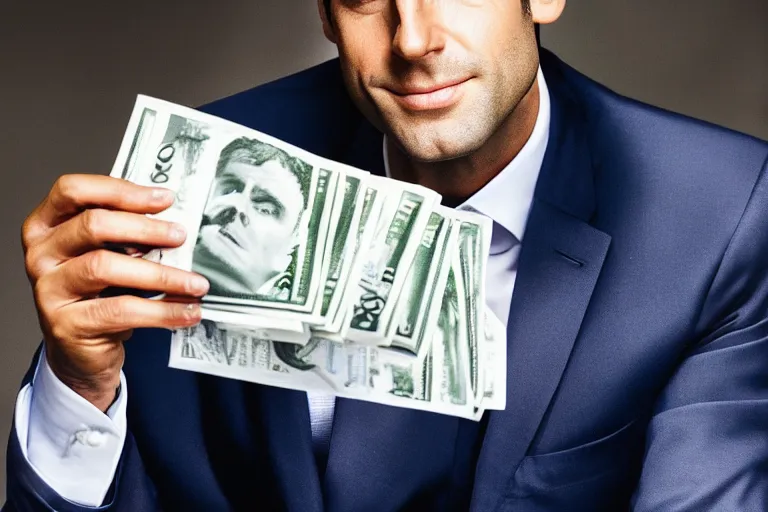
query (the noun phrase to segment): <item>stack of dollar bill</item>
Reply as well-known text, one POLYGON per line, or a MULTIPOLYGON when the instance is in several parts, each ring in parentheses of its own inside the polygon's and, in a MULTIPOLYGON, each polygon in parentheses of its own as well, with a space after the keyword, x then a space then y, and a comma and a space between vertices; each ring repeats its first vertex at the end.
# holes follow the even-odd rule
POLYGON ((318 156, 257 131, 188 108, 139 95, 111 175, 143 185, 167 187, 177 193, 173 207, 154 216, 186 226, 187 241, 178 248, 152 250, 145 258, 206 276, 212 285, 202 303, 203 321, 198 326, 173 332, 169 366, 242 380, 478 419, 486 409, 504 409, 506 398, 506 335, 504 326, 485 306, 485 268, 490 244, 491 220, 479 214, 442 207, 439 195, 424 187, 381 177, 318 156))

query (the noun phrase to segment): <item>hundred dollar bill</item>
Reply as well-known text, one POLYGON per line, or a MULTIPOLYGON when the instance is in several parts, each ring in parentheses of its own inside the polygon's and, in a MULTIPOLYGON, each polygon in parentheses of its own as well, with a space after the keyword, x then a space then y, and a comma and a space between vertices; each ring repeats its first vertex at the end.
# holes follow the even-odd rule
POLYGON ((332 319, 320 329, 330 332, 337 333, 343 337, 346 337, 350 325, 353 312, 353 306, 357 298, 356 293, 359 289, 358 283, 368 256, 365 250, 370 248, 385 200, 385 196, 383 192, 375 187, 370 181, 366 185, 361 213, 354 239, 354 245, 350 247, 351 253, 345 253, 345 264, 349 265, 346 282, 338 299, 338 307, 334 307, 332 319))
POLYGON ((203 215, 191 269, 207 277, 212 286, 205 300, 214 303, 261 307, 278 307, 311 313, 321 278, 321 268, 325 236, 329 225, 337 175, 331 171, 317 167, 257 138, 240 137, 222 149, 217 172, 203 215))
POLYGON ((423 357, 426 347, 430 345, 432 331, 431 326, 435 324, 435 315, 439 310, 439 303, 443 293, 450 261, 449 256, 455 242, 456 236, 450 237, 454 221, 450 216, 450 210, 439 206, 431 214, 407 276, 405 284, 398 299, 393 324, 394 328, 393 337, 390 347, 418 357, 423 357), (438 308, 431 307, 438 302, 438 308))
POLYGON ((464 287, 458 253, 454 252, 442 301, 438 322, 431 348, 433 361, 437 374, 433 379, 433 401, 439 403, 445 410, 468 417, 474 417, 474 394, 472 389, 469 359, 469 348, 466 331, 466 303, 463 299, 464 287))
POLYGON ((365 252, 361 278, 354 303, 348 336, 352 341, 377 344, 386 339, 387 330, 399 294, 405 281, 415 252, 421 240, 421 234, 437 201, 439 196, 428 189, 418 186, 403 183, 387 184, 387 180, 381 179, 373 184, 382 183, 387 197, 382 208, 372 246, 365 252))
MULTIPOLYGON (((261 328, 268 338, 279 341, 304 344, 309 341, 309 331, 304 324, 321 323, 320 300, 314 300, 315 312, 298 315, 292 311, 283 311, 276 309, 264 309, 250 305, 234 304, 228 301, 213 301, 209 295, 203 309, 203 318, 227 323, 261 328), (300 320, 301 329, 284 329, 276 330, 263 322, 265 316, 278 316, 286 314, 288 319, 300 320)), ((335 236, 336 224, 332 222, 324 228, 320 225, 321 220, 328 223, 333 215, 323 218, 315 215, 308 229, 311 237, 325 231, 326 237, 318 239, 318 243, 323 245, 325 253, 319 262, 313 261, 309 252, 303 255, 303 274, 312 271, 312 267, 319 267, 319 281, 324 280, 328 270, 325 263, 329 259, 330 245, 327 241, 335 236)), ((319 198, 326 197, 315 202, 316 207, 322 204, 327 208, 329 203, 342 193, 338 190, 338 182, 344 179, 343 171, 333 172, 321 168, 318 179, 317 194, 319 198)), ((315 296, 320 291, 316 288, 303 292, 315 296)), ((314 282, 315 287, 320 283, 314 282)))
POLYGON ((466 336, 462 324, 464 317, 464 303, 461 299, 462 285, 456 252, 450 263, 446 285, 440 302, 438 326, 424 358, 414 359, 409 363, 391 357, 387 348, 370 347, 370 385, 376 401, 386 404, 476 419, 476 409, 470 381, 466 336))
POLYGON ((304 347, 287 343, 279 343, 260 337, 258 331, 204 320, 199 326, 178 330, 173 333, 169 363, 170 367, 267 385, 369 401, 389 405, 472 418, 467 408, 431 401, 432 377, 437 374, 428 356, 412 369, 376 360, 375 348, 361 345, 335 343, 322 339, 314 338, 304 347))
POLYGON ((203 322, 196 327, 174 331, 169 366, 260 383, 478 419, 485 409, 504 408, 506 400, 506 334, 503 325, 484 309, 484 288, 491 222, 478 214, 439 207, 439 196, 426 188, 378 177, 311 154, 263 134, 193 110, 140 96, 111 175, 142 184, 169 188, 177 194, 173 206, 155 217, 184 224, 189 236, 180 248, 153 250, 145 258, 204 274, 213 285, 203 304, 203 322))
POLYGON ((268 385, 305 391, 310 390, 343 396, 352 395, 355 388, 359 388, 362 394, 366 388, 368 359, 367 348, 334 343, 320 339, 313 339, 305 346, 276 342, 260 337, 258 331, 203 320, 198 326, 175 331, 172 338, 169 367, 194 371, 268 385))
MULTIPOLYGON (((250 330, 262 338, 301 345, 305 345, 311 340, 311 335, 306 325, 302 322, 293 318, 276 316, 262 310, 252 311, 244 310, 232 311, 218 305, 206 305, 202 309, 204 319, 225 325, 239 326, 250 330)), ((285 313, 281 311, 277 313, 285 313)))
POLYGON ((188 235, 183 245, 177 248, 153 250, 146 257, 151 260, 172 266, 189 270, 191 266, 191 256, 194 249, 198 224, 215 168, 208 162, 209 157, 201 150, 210 140, 211 127, 209 123, 189 118, 173 112, 170 104, 140 96, 137 101, 111 174, 144 186, 164 187, 173 191, 176 197, 173 205, 166 210, 151 216, 164 220, 180 223, 187 229, 188 235))
POLYGON ((461 222, 458 243, 458 260, 464 291, 459 297, 465 303, 462 308, 466 315, 466 320, 461 325, 467 340, 471 385, 476 401, 480 402, 483 392, 483 378, 482 373, 485 366, 481 364, 485 342, 485 332, 484 325, 486 266, 489 254, 492 224, 491 219, 473 212, 456 211, 455 214, 461 222))
POLYGON ((336 172, 320 169, 318 157, 269 136, 194 110, 139 95, 112 174, 145 185, 163 186, 177 193, 175 205, 156 216, 163 219, 179 222, 187 228, 187 241, 179 248, 154 251, 147 258, 170 265, 197 271, 209 279, 211 286, 206 302, 273 308, 311 313, 322 281, 321 268, 334 194, 331 187, 336 172))
POLYGON ((317 315, 323 319, 322 325, 329 325, 336 316, 340 307, 346 285, 364 228, 372 206, 366 185, 368 175, 350 167, 342 166, 343 178, 337 191, 337 196, 332 216, 333 222, 333 237, 329 236, 326 248, 324 266, 324 284, 321 297, 316 306, 317 315))

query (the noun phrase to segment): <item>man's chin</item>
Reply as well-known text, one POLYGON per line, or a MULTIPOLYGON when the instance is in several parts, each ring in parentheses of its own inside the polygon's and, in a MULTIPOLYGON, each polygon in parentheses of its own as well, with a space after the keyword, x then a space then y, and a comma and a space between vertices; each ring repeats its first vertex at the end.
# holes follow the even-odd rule
POLYGON ((468 134, 466 129, 456 125, 452 121, 445 126, 420 126, 416 129, 409 127, 395 132, 394 137, 398 147, 411 160, 424 163, 435 163, 457 159, 472 154, 482 146, 483 142, 473 135, 468 134))
POLYGON ((241 274, 227 271, 234 269, 219 267, 214 268, 204 267, 200 267, 193 270, 203 275, 209 280, 210 284, 209 296, 248 296, 257 294, 259 288, 261 284, 258 285, 252 281, 250 282, 241 274))
POLYGON ((192 270, 206 277, 211 283, 211 293, 215 289, 225 286, 231 283, 237 283, 236 278, 230 277, 235 275, 233 267, 230 263, 232 258, 225 258, 217 248, 204 244, 199 243, 194 249, 192 265, 192 270))
POLYGON ((231 266, 247 259, 247 255, 243 249, 232 242, 214 234, 211 236, 201 237, 195 247, 194 252, 194 257, 204 261, 209 262, 208 265, 218 265, 231 266))

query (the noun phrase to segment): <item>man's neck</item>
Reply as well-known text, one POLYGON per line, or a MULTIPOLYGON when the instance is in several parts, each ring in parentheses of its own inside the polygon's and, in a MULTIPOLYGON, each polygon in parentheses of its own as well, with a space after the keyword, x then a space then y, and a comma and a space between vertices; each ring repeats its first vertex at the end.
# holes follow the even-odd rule
POLYGON ((391 139, 387 139, 387 153, 392 177, 399 180, 419 184, 434 190, 444 196, 443 205, 454 206, 460 204, 484 186, 498 174, 516 157, 530 137, 535 126, 540 105, 539 83, 537 79, 515 109, 505 120, 499 128, 480 149, 468 155, 455 159, 438 162, 420 162, 411 160, 391 139))

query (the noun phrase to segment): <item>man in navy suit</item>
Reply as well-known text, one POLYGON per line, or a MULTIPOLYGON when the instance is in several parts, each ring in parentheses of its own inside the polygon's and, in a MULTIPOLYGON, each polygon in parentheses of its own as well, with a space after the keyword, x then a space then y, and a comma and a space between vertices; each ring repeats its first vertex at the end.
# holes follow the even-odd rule
POLYGON ((263 386, 167 368, 169 329, 199 322, 199 308, 129 296, 97 297, 106 286, 134 287, 200 298, 208 287, 198 276, 103 249, 108 244, 179 246, 185 235, 175 227, 143 216, 167 208, 173 199, 163 193, 101 176, 63 176, 23 225, 24 248, 45 339, 19 395, 8 453, 8 511, 65 511, 244 510, 339 511, 456 510, 491 511, 766 511, 768 503, 768 143, 629 100, 580 75, 536 44, 534 24, 556 21, 566 0, 495 1, 319 0, 325 34, 339 47, 340 59, 208 105, 206 111, 276 136, 310 151, 369 171, 433 187, 451 206, 478 211, 494 220, 487 303, 508 328, 507 410, 486 413, 481 422, 263 386))

